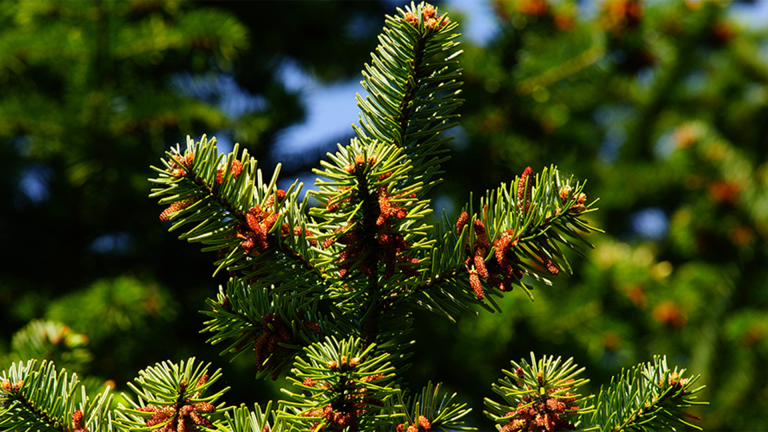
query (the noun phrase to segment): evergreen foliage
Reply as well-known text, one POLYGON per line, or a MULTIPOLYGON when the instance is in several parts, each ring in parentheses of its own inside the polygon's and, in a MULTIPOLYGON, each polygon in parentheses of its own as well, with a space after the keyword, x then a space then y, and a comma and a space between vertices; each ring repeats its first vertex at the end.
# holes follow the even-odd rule
MULTIPOLYGON (((0 332, 10 341, 12 332, 34 318, 58 321, 88 337, 87 350, 97 354, 95 360, 74 369, 80 374, 125 382, 158 348, 144 345, 148 333, 173 331, 169 324, 186 322, 176 306, 184 302, 180 293, 195 293, 197 286, 177 274, 172 278, 186 285, 183 290, 170 289, 164 267, 152 268, 143 265, 144 258, 174 267, 193 260, 182 253, 170 254, 160 226, 140 215, 154 212, 153 204, 145 198, 146 168, 182 130, 217 129, 237 122, 214 103, 197 99, 174 85, 181 76, 190 74, 201 79, 209 73, 226 71, 248 45, 248 30, 232 13, 175 1, 148 2, 98 1, 73 2, 52 0, 30 2, 13 0, 0 3, 0 152, 3 210, 2 227, 33 225, 34 229, 0 229, 0 243, 14 245, 15 253, 7 255, 0 277, 0 332), (57 259, 29 260, 44 249, 55 254, 57 259), (115 353, 108 361, 100 361, 100 352, 115 353)), ((0 355, 1 368, 7 368, 12 360, 0 355)), ((184 345, 169 341, 169 352, 184 345)))
POLYGON ((662 353, 671 361, 679 361, 706 386, 699 395, 713 405, 689 408, 705 430, 732 431, 768 429, 768 401, 762 395, 768 384, 768 375, 760 365, 768 363, 768 301, 764 287, 766 279, 766 142, 768 119, 766 37, 763 2, 628 1, 610 0, 597 2, 516 0, 490 2, 499 29, 482 46, 463 41, 464 99, 461 123, 464 134, 444 168, 453 173, 434 194, 459 209, 471 191, 491 189, 528 166, 539 167, 555 162, 562 171, 588 181, 588 196, 600 196, 600 210, 589 218, 607 234, 589 238, 595 246, 584 259, 572 255, 575 275, 537 293, 535 304, 523 306, 506 297, 499 303, 510 315, 481 315, 478 320, 460 319, 458 330, 428 324, 417 331, 417 354, 427 363, 421 371, 457 377, 455 390, 478 399, 484 395, 474 382, 494 379, 492 370, 471 377, 462 375, 466 363, 501 363, 530 351, 573 357, 589 372, 588 392, 594 392, 611 376, 662 353), (461 362, 429 361, 426 353, 447 347, 446 358, 462 358, 461 362))
MULTIPOLYGON (((253 349, 259 378, 287 376, 293 387, 283 391, 290 400, 253 409, 228 407, 219 400, 227 389, 212 389, 222 372, 207 373, 208 366, 194 360, 164 362, 141 371, 115 411, 111 411, 108 390, 92 400, 74 377, 46 362, 14 363, 0 380, 0 426, 8 430, 46 430, 71 431, 132 430, 175 431, 390 430, 416 432, 469 429, 463 420, 470 410, 431 383, 414 392, 403 377, 410 365, 413 344, 405 338, 414 327, 413 309, 424 309, 454 320, 459 311, 500 311, 498 300, 518 286, 530 296, 534 280, 548 284, 554 275, 572 272, 567 255, 588 244, 585 235, 596 230, 585 217, 595 210, 581 183, 549 166, 536 175, 530 167, 511 182, 485 194, 476 208, 472 195, 458 216, 447 216, 433 226, 427 218, 432 203, 427 193, 440 181, 441 165, 447 161, 444 132, 454 126, 461 78, 454 22, 427 3, 412 4, 387 19, 380 44, 363 74, 368 98, 358 98, 361 115, 356 137, 321 164, 318 190, 300 197, 303 184, 296 182, 285 191, 277 187, 280 165, 267 177, 246 150, 220 154, 214 139, 187 140, 186 148, 173 147, 158 169, 151 195, 166 207, 159 219, 171 222, 170 231, 183 230, 178 238, 203 245, 203 252, 217 252, 214 274, 227 272, 230 281, 208 305, 206 328, 212 344, 226 344, 222 354, 240 355, 253 349)), ((488 415, 503 432, 568 430, 577 427, 618 431, 660 427, 677 428, 693 398, 692 381, 659 359, 620 375, 596 397, 583 397, 575 392, 585 381, 573 361, 545 356, 537 361, 533 355, 491 388, 505 399, 503 404, 487 400, 488 415)))
POLYGON ((655 431, 687 426, 696 428, 689 420, 701 420, 683 411, 687 408, 698 403, 692 395, 703 387, 692 387, 698 377, 682 377, 685 370, 669 369, 665 358, 656 357, 652 362, 636 366, 614 378, 609 386, 602 387, 597 397, 597 408, 589 420, 590 424, 599 426, 599 430, 606 431, 628 430, 633 431, 655 431))
POLYGON ((112 399, 108 386, 96 397, 92 398, 87 395, 85 386, 81 385, 76 374, 70 374, 63 370, 57 370, 53 362, 31 360, 25 363, 21 362, 14 363, 8 371, 4 371, 0 379, 0 429, 7 431, 71 431, 75 432, 94 431, 112 431, 110 406, 112 399))
MULTIPOLYGON (((125 383, 150 360, 159 361, 181 353, 183 358, 208 352, 204 340, 195 333, 177 330, 198 326, 198 306, 209 294, 204 271, 177 272, 179 268, 203 269, 209 261, 192 247, 180 248, 153 216, 156 204, 146 198, 146 167, 181 137, 210 131, 240 142, 264 161, 277 133, 305 117, 299 90, 283 83, 283 66, 297 63, 331 81, 356 74, 375 41, 376 28, 366 24, 364 34, 347 35, 352 17, 364 23, 383 14, 382 3, 306 4, 286 14, 282 4, 271 2, 254 3, 187 1, 42 0, 33 2, 10 0, 0 2, 0 196, 4 204, 0 217, 0 243, 15 250, 3 258, 0 287, 0 370, 9 367, 12 334, 33 319, 55 320, 86 336, 93 360, 74 369, 79 375, 125 383), (161 345, 145 344, 153 334, 176 334, 161 345), (311 34, 324 34, 310 45, 301 42, 311 34), (345 59, 328 57, 330 50, 344 51, 345 59), (39 258, 42 254, 54 253, 55 259, 39 258), (89 313, 71 313, 84 308, 89 313)), ((246 364, 224 365, 224 369, 245 375, 246 364)))

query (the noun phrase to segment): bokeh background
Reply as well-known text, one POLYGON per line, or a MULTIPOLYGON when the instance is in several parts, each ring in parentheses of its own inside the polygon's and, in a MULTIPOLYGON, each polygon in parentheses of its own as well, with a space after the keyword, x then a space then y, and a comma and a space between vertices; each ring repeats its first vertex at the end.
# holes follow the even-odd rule
MULTIPOLYGON (((768 430, 768 46, 768 2, 684 1, 455 0, 437 4, 463 25, 464 104, 445 183, 434 192, 435 207, 453 217, 472 191, 480 192, 510 181, 528 165, 537 170, 552 163, 587 183, 588 197, 600 197, 600 211, 589 216, 606 233, 589 237, 596 247, 583 258, 573 256, 574 276, 536 290, 533 304, 519 291, 503 299, 504 314, 466 315, 455 325, 429 313, 418 313, 417 351, 409 377, 414 386, 441 380, 475 408, 471 422, 483 430, 493 426, 481 416, 482 400, 502 368, 532 352, 570 357, 587 369, 592 392, 623 368, 662 354, 700 377, 709 406, 691 410, 706 430, 739 431, 768 430)), ((339 142, 347 143, 357 118, 354 94, 386 13, 392 13, 399 2, 249 2, 128 0, 120 1, 2 1, 0 9, 0 368, 25 357, 47 357, 87 377, 95 387, 107 382, 120 390, 141 369, 158 361, 196 356, 224 369, 231 404, 280 398, 277 388, 285 382, 256 382, 251 358, 230 363, 204 341, 201 310, 223 280, 211 278, 214 257, 199 253, 198 246, 179 242, 157 218, 162 208, 148 198, 150 164, 157 164, 164 151, 188 135, 215 135, 224 151, 238 141, 269 171, 280 161, 285 183, 299 177, 311 186, 310 168, 339 142)))

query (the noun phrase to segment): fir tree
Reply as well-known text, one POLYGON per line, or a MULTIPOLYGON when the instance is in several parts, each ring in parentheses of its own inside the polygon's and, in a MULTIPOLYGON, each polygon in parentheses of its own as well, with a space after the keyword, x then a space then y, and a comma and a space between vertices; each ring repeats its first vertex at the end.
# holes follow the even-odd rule
MULTIPOLYGON (((470 410, 432 383, 415 392, 404 378, 413 348, 406 336, 415 325, 411 311, 423 308, 453 321, 461 311, 501 312, 497 301, 516 287, 532 298, 533 284, 550 284, 551 277, 572 271, 566 254, 589 245, 584 235, 597 230, 587 221, 596 200, 588 201, 584 184, 550 166, 536 173, 529 167, 508 184, 486 192, 478 202, 470 198, 459 213, 433 225, 425 219, 431 208, 428 192, 440 181, 441 165, 448 159, 445 132, 455 126, 462 82, 455 22, 428 4, 413 4, 387 18, 380 44, 362 73, 368 97, 357 97, 361 115, 355 138, 321 163, 316 191, 302 196, 298 181, 285 191, 276 187, 280 166, 267 176, 245 150, 220 155, 214 139, 187 140, 187 145, 168 152, 157 172, 152 193, 165 207, 159 218, 172 222, 171 231, 184 228, 180 239, 203 244, 203 251, 217 253, 215 273, 228 272, 230 280, 208 304, 206 328, 212 344, 224 344, 223 354, 254 354, 258 378, 287 375, 293 387, 284 390, 287 399, 261 407, 231 407, 222 402, 221 373, 193 359, 160 363, 142 370, 114 410, 108 388, 94 397, 70 374, 47 361, 17 362, 0 376, 0 428, 7 430, 107 431, 116 430, 192 431, 389 430, 416 432, 471 429, 462 420, 470 410)), ((688 424, 685 409, 695 403, 695 379, 658 357, 618 375, 594 397, 578 393, 585 381, 573 360, 531 354, 531 360, 512 361, 512 370, 491 387, 503 401, 486 400, 487 415, 503 432, 583 429, 613 431, 674 429, 688 424)), ((28 346, 38 344, 29 336, 28 346)))

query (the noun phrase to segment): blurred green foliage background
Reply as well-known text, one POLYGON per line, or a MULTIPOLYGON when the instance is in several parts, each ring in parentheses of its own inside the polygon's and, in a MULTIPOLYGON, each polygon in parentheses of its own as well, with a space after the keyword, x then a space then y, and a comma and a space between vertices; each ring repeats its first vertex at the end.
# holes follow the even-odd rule
MULTIPOLYGON (((636 1, 500 0, 489 3, 498 31, 484 44, 464 43, 465 105, 444 184, 435 191, 435 205, 453 216, 469 196, 511 180, 528 165, 536 170, 551 163, 587 182, 589 198, 600 197, 600 210, 591 217, 607 233, 590 237, 595 246, 584 258, 573 256, 574 276, 538 290, 533 304, 519 291, 503 299, 504 314, 465 315, 456 326, 428 313, 418 313, 414 364, 409 373, 414 386, 441 380, 475 408, 473 421, 482 429, 481 402, 502 368, 531 352, 568 356, 587 369, 593 390, 621 369, 660 354, 702 376, 709 405, 691 411, 706 430, 768 430, 768 265, 768 26, 736 21, 734 11, 748 14, 762 5, 703 1, 636 1)), ((394 2, 193 2, 147 1, 4 1, 0 5, 0 242, 4 248, 0 281, 0 368, 20 358, 45 356, 100 383, 122 386, 139 370, 155 362, 195 356, 225 369, 231 404, 277 398, 278 383, 254 382, 255 366, 249 358, 230 364, 201 335, 204 302, 224 280, 211 278, 213 257, 177 240, 157 218, 162 209, 147 198, 149 169, 170 145, 204 133, 242 144, 271 171, 282 132, 306 118, 300 92, 285 84, 285 64, 292 64, 321 84, 356 79, 394 2)), ((283 177, 303 176, 332 142, 320 139, 303 155, 286 160, 283 177)))

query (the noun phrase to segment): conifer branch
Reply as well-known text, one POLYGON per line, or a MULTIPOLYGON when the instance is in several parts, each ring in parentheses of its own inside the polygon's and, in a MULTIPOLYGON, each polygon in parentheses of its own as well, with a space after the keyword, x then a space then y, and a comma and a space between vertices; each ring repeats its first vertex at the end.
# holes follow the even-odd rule
POLYGON ((312 270, 308 236, 303 216, 306 200, 299 202, 298 195, 302 186, 295 183, 287 192, 276 188, 279 165, 269 182, 265 183, 255 161, 244 150, 239 160, 237 147, 228 155, 219 155, 215 139, 208 140, 205 136, 197 144, 188 137, 187 148, 183 153, 178 147, 163 161, 165 169, 152 167, 160 175, 150 181, 163 187, 154 189, 149 197, 162 197, 160 204, 171 204, 160 216, 161 220, 174 220, 171 231, 191 223, 197 224, 179 239, 208 244, 202 251, 218 251, 217 270, 241 271, 242 277, 251 278, 264 274, 258 271, 267 262, 291 267, 294 271, 278 275, 277 280, 292 275, 294 281, 304 280, 304 286, 312 286, 311 280, 319 280, 312 270), (299 237, 301 242, 292 238, 299 237))
POLYGON ((204 395, 221 376, 220 369, 211 375, 207 374, 208 365, 197 363, 194 358, 177 363, 163 362, 139 372, 139 376, 129 386, 136 395, 137 401, 122 393, 122 397, 129 406, 118 405, 116 424, 127 430, 151 430, 159 432, 181 432, 200 431, 199 427, 206 429, 213 429, 215 424, 208 418, 211 413, 220 412, 224 409, 224 404, 214 405, 219 398, 227 391, 229 387, 207 396, 204 395))
POLYGON ((579 427, 578 418, 580 414, 592 412, 592 407, 581 407, 588 398, 577 393, 578 387, 589 381, 578 377, 585 368, 580 368, 570 359, 563 361, 560 357, 546 356, 538 360, 531 352, 531 363, 524 359, 519 362, 512 361, 513 371, 502 370, 505 376, 492 386, 492 390, 503 398, 506 403, 498 403, 486 397, 485 404, 488 409, 484 414, 499 424, 500 432, 510 432, 536 430, 569 430, 579 427))
POLYGON ((460 106, 463 101, 457 98, 462 83, 458 80, 461 74, 458 62, 454 59, 462 53, 456 50, 459 44, 455 40, 459 35, 453 32, 459 24, 451 22, 446 15, 439 16, 435 7, 423 2, 416 6, 413 2, 403 10, 398 8, 399 16, 387 16, 386 24, 379 38, 380 44, 372 55, 371 65, 365 65, 363 86, 368 93, 365 99, 358 95, 357 99, 361 112, 359 127, 353 126, 360 140, 365 143, 376 141, 388 142, 405 149, 417 172, 417 180, 428 184, 431 176, 437 173, 440 161, 439 155, 445 151, 440 148, 447 140, 440 139, 441 132, 455 126, 453 111, 460 106))
POLYGON ((368 148, 355 138, 349 147, 340 147, 336 154, 329 154, 330 162, 323 162, 324 171, 315 170, 329 180, 318 183, 320 190, 314 195, 320 200, 326 202, 326 208, 311 208, 310 214, 316 222, 309 227, 318 234, 318 258, 312 265, 326 269, 325 276, 330 286, 327 292, 340 308, 358 314, 359 332, 368 343, 384 343, 377 335, 381 332, 380 324, 389 299, 400 291, 402 281, 417 276, 422 262, 414 257, 419 250, 428 248, 424 233, 427 227, 415 225, 428 213, 428 201, 415 198, 422 185, 409 180, 413 167, 406 159, 403 150, 390 144, 376 143, 368 148))
POLYGON ((557 168, 551 167, 534 176, 530 167, 508 187, 504 184, 497 190, 488 192, 480 201, 480 211, 476 213, 472 202, 465 206, 456 222, 452 224, 446 217, 432 235, 435 241, 431 254, 431 271, 422 273, 422 284, 414 287, 412 301, 422 306, 451 318, 460 309, 469 309, 469 305, 476 304, 490 310, 500 310, 490 295, 499 295, 519 285, 532 299, 531 288, 522 278, 528 276, 550 285, 550 278, 562 271, 569 275, 572 271, 564 250, 572 250, 580 254, 580 246, 591 246, 583 235, 597 230, 581 217, 595 210, 583 191, 584 185, 571 179, 561 179, 557 168))
MULTIPOLYGON (((338 269, 338 280, 329 291, 360 316, 360 333, 367 343, 379 342, 381 316, 392 297, 401 294, 403 281, 417 276, 427 262, 415 257, 419 250, 429 246, 424 237, 426 226, 416 228, 415 223, 428 213, 428 201, 422 198, 435 183, 429 179, 439 168, 442 141, 438 134, 453 126, 451 113, 458 105, 458 63, 454 61, 457 35, 450 32, 457 26, 444 16, 440 17, 434 7, 422 3, 417 7, 413 4, 395 17, 388 17, 377 55, 373 53, 371 66, 365 65, 363 86, 370 95, 364 100, 358 96, 358 104, 361 109, 360 127, 354 127, 358 137, 347 147, 339 146, 339 153, 328 155, 332 163, 324 162, 325 171, 314 171, 329 180, 317 183, 321 190, 315 196, 327 206, 311 210, 309 214, 319 220, 313 227, 326 251, 318 250, 321 257, 312 264, 338 269), (350 272, 361 274, 366 280, 346 278, 350 272)), ((331 281, 336 277, 325 273, 331 281)))
POLYGON ((594 413, 585 417, 585 422, 601 432, 676 430, 676 427, 689 427, 700 430, 701 428, 684 419, 694 420, 698 418, 686 413, 685 409, 694 405, 706 404, 706 402, 698 402, 694 395, 704 387, 693 387, 698 376, 683 378, 685 370, 669 369, 665 357, 656 356, 652 362, 638 365, 613 377, 609 386, 602 387, 596 400, 597 404, 594 413))
POLYGON ((108 411, 112 398, 108 387, 93 400, 88 397, 84 386, 80 382, 76 374, 69 375, 65 370, 57 371, 52 362, 44 361, 38 365, 36 360, 31 360, 26 363, 14 363, 9 370, 0 376, 0 429, 11 431, 105 432, 112 431, 111 415, 108 411))
POLYGON ((256 378, 270 376, 275 380, 285 366, 291 363, 294 357, 301 348, 309 344, 320 340, 320 335, 336 333, 332 324, 334 320, 326 320, 317 311, 317 302, 302 304, 299 298, 290 299, 276 293, 272 293, 258 283, 249 286, 240 280, 230 279, 225 290, 221 288, 216 301, 208 299, 208 303, 213 310, 202 312, 211 317, 203 331, 216 333, 207 340, 212 346, 228 340, 232 342, 220 354, 233 353, 233 360, 248 351, 254 351, 258 371, 256 378))
POLYGON ((387 384, 393 380, 395 368, 388 361, 390 356, 385 353, 378 355, 374 345, 366 346, 360 338, 352 337, 341 341, 329 336, 324 342, 311 345, 305 349, 305 357, 297 357, 289 379, 301 394, 282 389, 293 400, 280 402, 283 409, 278 415, 279 421, 284 421, 287 427, 303 430, 320 430, 326 427, 338 430, 371 430, 391 425, 400 414, 397 406, 392 405, 395 395, 399 392, 398 388, 387 384))
POLYGON ((397 432, 438 430, 446 432, 454 430, 476 430, 476 428, 465 426, 461 419, 472 411, 464 403, 452 403, 457 393, 449 395, 440 393, 440 384, 434 385, 429 381, 419 394, 409 398, 404 404, 401 400, 400 405, 404 406, 405 421, 394 428, 397 432))

